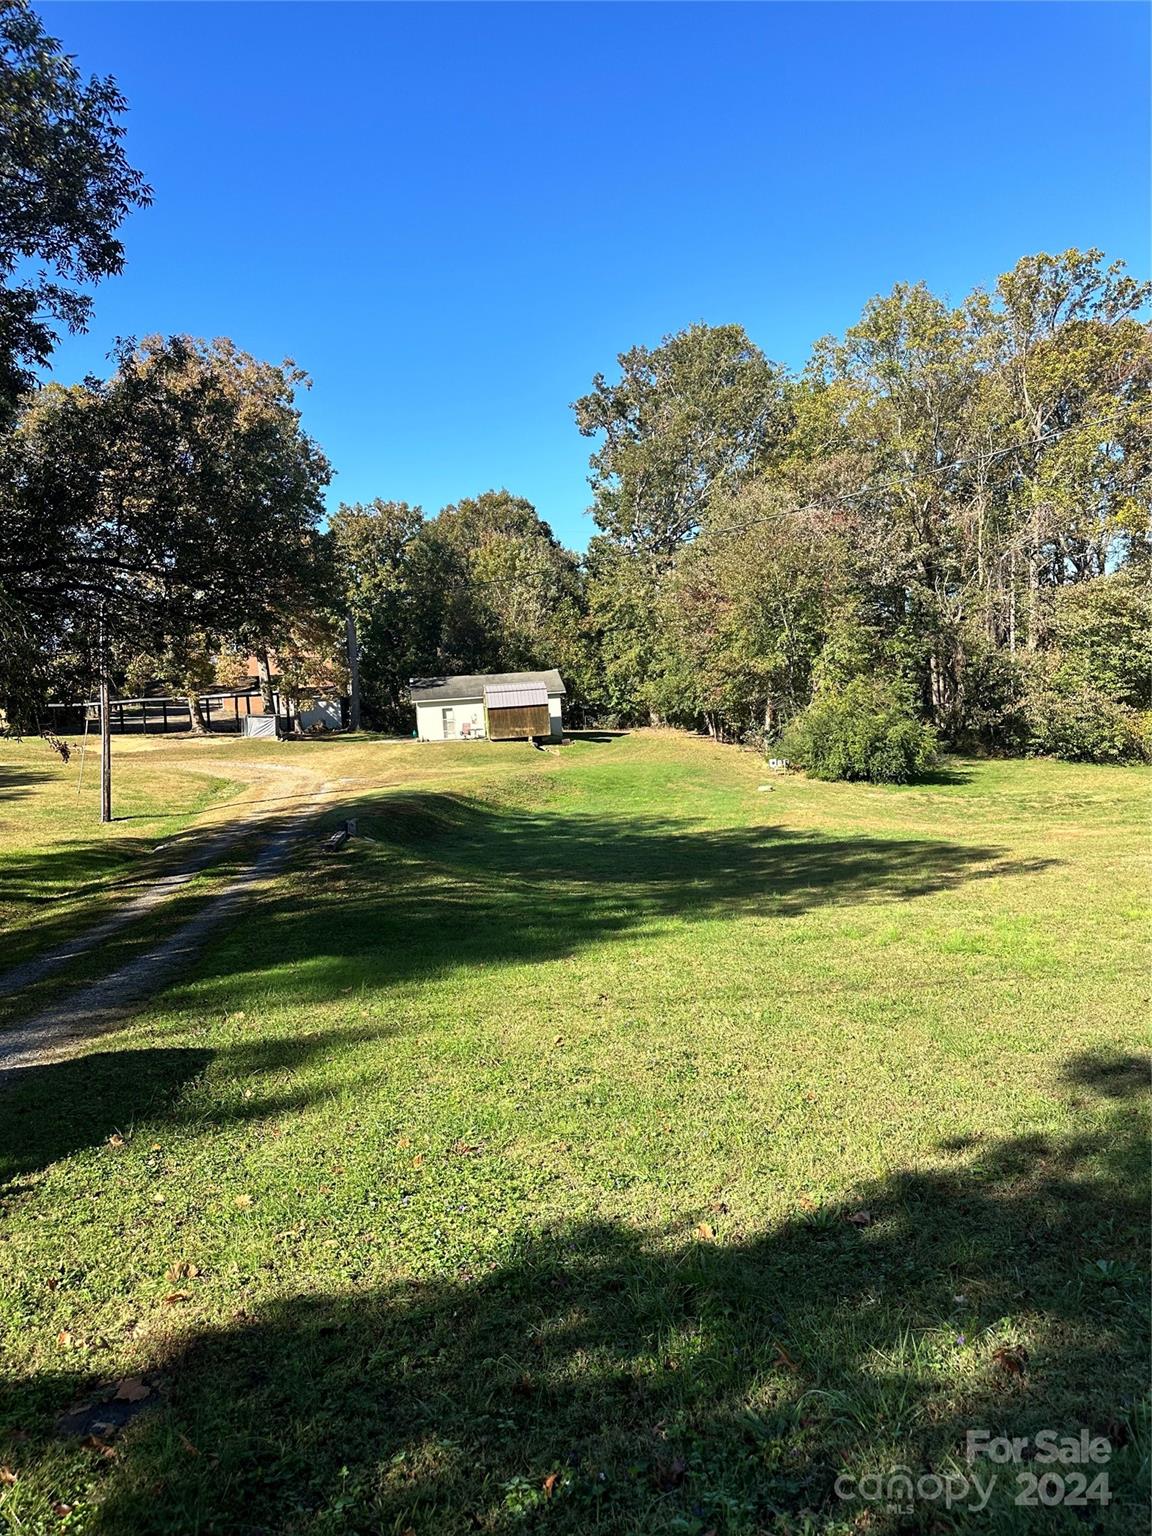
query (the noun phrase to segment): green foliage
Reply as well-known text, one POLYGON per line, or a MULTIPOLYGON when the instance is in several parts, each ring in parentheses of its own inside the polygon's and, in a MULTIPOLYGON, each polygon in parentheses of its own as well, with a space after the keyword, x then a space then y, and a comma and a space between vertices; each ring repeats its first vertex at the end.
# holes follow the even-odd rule
POLYGON ((121 146, 125 100, 111 77, 83 79, 72 59, 46 31, 25 0, 4 0, 0 7, 0 413, 7 412, 35 381, 34 370, 47 362, 56 341, 55 322, 72 331, 85 329, 92 302, 79 286, 121 272, 125 253, 114 232, 128 212, 151 201, 150 189, 126 160, 121 146))
POLYGON ((577 706, 591 679, 584 633, 584 594, 577 557, 563 549, 531 503, 504 490, 492 490, 442 509, 436 518, 425 519, 420 508, 378 500, 366 505, 342 506, 331 519, 329 537, 343 602, 356 618, 361 648, 361 672, 365 718, 379 729, 410 731, 413 715, 405 694, 410 677, 448 673, 526 670, 557 666, 568 684, 570 701, 577 706))
POLYGON ((1047 755, 1074 761, 1103 763, 1147 761, 1152 753, 1151 715, 1118 701, 1103 689, 1086 683, 1069 687, 1040 670, 1026 692, 1023 708, 1027 729, 1027 751, 1032 755, 1047 755))
POLYGON ((935 733, 917 719, 904 689, 885 679, 855 678, 840 688, 821 690, 810 705, 789 727, 782 742, 785 755, 815 778, 826 780, 862 780, 877 783, 907 783, 923 775, 936 761, 937 743, 935 733))
POLYGON ((710 497, 718 490, 733 490, 764 465, 787 431, 787 393, 782 370, 769 362, 738 325, 713 327, 698 324, 665 338, 657 348, 636 347, 618 356, 621 377, 613 384, 597 373, 591 391, 572 405, 581 434, 603 439, 591 459, 594 514, 599 528, 628 547, 656 558, 671 556, 704 522, 710 497))
POLYGON ((1144 709, 1152 707, 1152 590, 1142 575, 1124 570, 1097 579, 1057 588, 1049 612, 1049 649, 1055 676, 1066 687, 1097 690, 1117 702, 1144 709))
POLYGON ((260 362, 223 340, 210 343, 176 335, 121 345, 113 377, 67 388, 51 384, 25 402, 16 425, 0 445, 0 582, 27 625, 34 627, 45 662, 61 677, 94 676, 103 657, 114 670, 142 652, 169 656, 174 674, 189 670, 182 657, 203 647, 203 635, 264 646, 287 636, 305 615, 325 606, 327 579, 318 531, 330 466, 301 426, 294 392, 307 378, 292 365, 260 362))
POLYGON ((801 380, 788 383, 761 360, 739 328, 692 327, 656 349, 623 353, 618 384, 603 379, 575 406, 581 431, 600 438, 591 462, 596 519, 604 532, 589 563, 590 597, 608 697, 620 718, 657 716, 732 736, 775 729, 817 689, 874 673, 901 677, 944 740, 997 750, 1019 750, 1029 737, 1022 697, 1037 665, 1067 693, 1092 688, 1135 708, 1152 703, 1152 628, 1146 581, 1150 563, 1148 486, 1152 481, 1152 332, 1143 317, 1151 290, 1094 250, 1027 256, 993 288, 954 306, 917 283, 871 299, 858 323, 818 344, 801 380))

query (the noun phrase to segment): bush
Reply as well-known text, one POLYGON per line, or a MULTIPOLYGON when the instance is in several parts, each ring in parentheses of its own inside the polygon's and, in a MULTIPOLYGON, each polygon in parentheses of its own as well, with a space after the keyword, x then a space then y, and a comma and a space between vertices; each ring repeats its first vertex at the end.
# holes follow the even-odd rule
POLYGON ((878 783, 906 783, 921 775, 937 760, 937 741, 934 731, 917 720, 907 691, 890 681, 856 678, 839 688, 823 690, 790 726, 783 741, 783 754, 814 777, 826 780, 863 780, 878 783))
POLYGON ((1147 716, 1116 700, 1100 688, 1087 685, 1071 688, 1063 687, 1049 677, 1037 677, 1029 689, 1023 706, 1028 726, 1028 755, 1050 755, 1068 760, 1101 763, 1137 762, 1150 758, 1147 716))

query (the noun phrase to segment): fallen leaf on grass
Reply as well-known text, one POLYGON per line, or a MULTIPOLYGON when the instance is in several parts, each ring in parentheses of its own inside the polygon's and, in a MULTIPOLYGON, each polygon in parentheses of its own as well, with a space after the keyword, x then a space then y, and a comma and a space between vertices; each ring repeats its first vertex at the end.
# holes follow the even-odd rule
POLYGON ((686 1461, 681 1457, 676 1457, 671 1462, 664 1464, 657 1469, 657 1485, 663 1491, 670 1491, 678 1487, 683 1483, 686 1472, 686 1461))
POLYGON ((72 1334, 67 1331, 62 1331, 58 1333, 57 1340, 58 1345, 65 1348, 71 1347, 73 1340, 72 1334))
POLYGON ((1007 1374, 1015 1376, 1023 1376, 1029 1359, 1027 1351, 1022 1348, 1012 1348, 1003 1346, 992 1352, 992 1359, 998 1367, 1007 1374))
POLYGON ((166 1271, 165 1278, 172 1282, 196 1278, 200 1273, 198 1266, 186 1260, 181 1260, 170 1265, 166 1271))
POLYGON ((151 1395, 152 1388, 139 1377, 128 1377, 119 1382, 113 1395, 114 1400, 129 1402, 140 1402, 151 1395))
POLYGON ((697 1225, 696 1232, 697 1236, 703 1241, 713 1241, 715 1238, 715 1232, 710 1223, 702 1222, 697 1225))
POLYGON ((164 1305, 176 1305, 188 1301, 191 1297, 191 1293, 186 1290, 177 1290, 167 1294, 163 1298, 164 1305))
POLYGON ((96 1452, 106 1460, 118 1460, 118 1451, 105 1440, 94 1434, 87 1437, 80 1443, 86 1448, 96 1452))
POLYGON ((107 1144, 111 1147, 118 1148, 124 1145, 124 1137, 118 1133, 112 1133, 107 1139, 107 1144))
POLYGON ((870 1212, 865 1209, 860 1209, 847 1216, 848 1223, 858 1228, 865 1228, 873 1225, 873 1218, 870 1212))
POLYGON ((544 1479, 543 1485, 543 1489, 546 1499, 550 1499, 554 1491, 560 1476, 560 1472, 553 1472, 544 1479))
POLYGON ((792 1371, 797 1371, 799 1367, 786 1350, 783 1345, 775 1344, 775 1351, 776 1358, 779 1364, 792 1371))
POLYGON ((411 1168, 418 1169, 422 1167, 424 1162, 424 1154, 416 1154, 411 1160, 411 1168))
POLYGON ((0 1468, 0 1485, 10 1485, 15 1484, 18 1480, 17 1474, 10 1467, 4 1466, 0 1468))

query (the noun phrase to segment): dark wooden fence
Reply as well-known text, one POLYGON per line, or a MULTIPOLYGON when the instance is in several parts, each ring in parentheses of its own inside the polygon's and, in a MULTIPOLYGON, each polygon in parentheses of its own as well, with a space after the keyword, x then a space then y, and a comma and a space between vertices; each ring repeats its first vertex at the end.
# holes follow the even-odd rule
MULTIPOLYGON (((187 700, 167 697, 112 699, 110 707, 110 730, 112 734, 164 734, 170 732, 189 732, 193 727, 192 713, 187 700)), ((241 734, 245 715, 263 713, 263 700, 258 690, 202 695, 200 705, 207 729, 213 733, 241 734)), ((99 708, 96 703, 68 705, 53 705, 55 729, 70 732, 83 730, 86 712, 93 727, 99 720, 99 708)))

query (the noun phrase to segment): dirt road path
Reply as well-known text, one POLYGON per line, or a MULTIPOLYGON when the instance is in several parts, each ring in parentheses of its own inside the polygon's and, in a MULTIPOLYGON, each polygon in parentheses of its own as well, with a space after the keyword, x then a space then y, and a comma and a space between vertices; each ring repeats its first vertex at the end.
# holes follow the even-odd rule
MULTIPOLYGON (((198 912, 175 931, 98 982, 63 988, 62 998, 25 1021, 0 1030, 0 1067, 20 1067, 69 1053, 80 1041, 114 1024, 148 996, 182 973, 207 934, 234 913, 243 899, 278 870, 309 823, 325 809, 338 786, 293 765, 260 764, 239 800, 213 810, 185 835, 189 854, 151 881, 144 890, 72 940, 0 975, 0 995, 11 996, 40 982, 157 909, 238 842, 254 834, 266 834, 250 864, 210 897, 198 912)), ((191 770, 218 774, 219 768, 208 759, 180 765, 191 770)))

